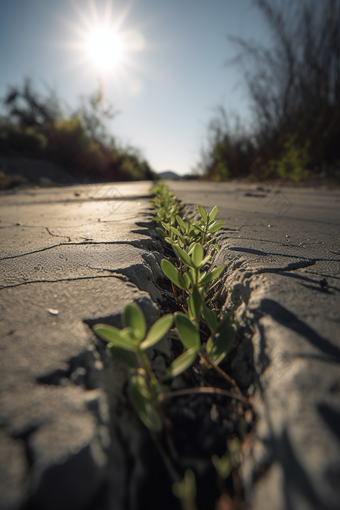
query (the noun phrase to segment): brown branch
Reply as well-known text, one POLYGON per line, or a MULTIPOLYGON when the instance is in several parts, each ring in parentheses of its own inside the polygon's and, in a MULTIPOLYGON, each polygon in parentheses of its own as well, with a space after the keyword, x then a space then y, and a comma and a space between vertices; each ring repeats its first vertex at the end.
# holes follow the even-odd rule
POLYGON ((207 363, 211 365, 214 370, 232 385, 234 389, 241 393, 241 391, 236 383, 234 379, 233 379, 227 374, 217 365, 210 359, 204 354, 200 351, 200 355, 204 358, 207 363))
POLYGON ((205 393, 222 395, 227 397, 234 398, 242 402, 248 406, 252 406, 251 405, 247 398, 229 391, 218 388, 210 387, 200 387, 196 388, 190 388, 179 390, 174 391, 166 393, 161 393, 158 397, 160 401, 166 399, 179 397, 192 394, 198 394, 205 393))

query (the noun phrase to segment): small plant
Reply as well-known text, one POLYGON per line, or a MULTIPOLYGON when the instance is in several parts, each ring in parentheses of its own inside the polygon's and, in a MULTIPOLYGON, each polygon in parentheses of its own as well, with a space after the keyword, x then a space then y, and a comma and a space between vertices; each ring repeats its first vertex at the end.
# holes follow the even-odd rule
MULTIPOLYGON (((150 431, 155 443, 167 466, 169 461, 155 434, 165 429, 168 440, 171 433, 171 425, 162 408, 163 402, 168 399, 196 393, 213 393, 235 398, 249 406, 248 401, 241 393, 234 380, 220 368, 219 364, 226 355, 234 339, 233 317, 229 312, 220 319, 214 310, 210 308, 207 296, 226 266, 212 268, 213 254, 219 250, 216 233, 225 223, 216 219, 217 206, 207 213, 202 206, 198 206, 199 219, 195 221, 191 219, 183 219, 180 205, 162 182, 158 182, 153 189, 154 196, 153 203, 156 213, 154 220, 160 226, 155 229, 172 248, 177 260, 175 264, 164 258, 160 263, 164 274, 170 280, 180 311, 165 315, 155 322, 147 333, 145 316, 137 304, 131 303, 126 306, 122 316, 123 330, 104 324, 96 324, 93 329, 98 336, 108 343, 108 348, 114 357, 130 371, 131 379, 128 392, 130 400, 138 416, 150 431), (196 362, 199 356, 199 363, 195 368, 200 367, 202 377, 211 367, 232 386, 232 391, 206 386, 202 386, 171 391, 164 383, 169 379, 174 378, 186 371, 196 362), (156 378, 149 361, 146 351, 157 344, 173 327, 183 347, 183 352, 169 365, 160 381, 156 378), (182 295, 179 302, 176 291, 176 286, 182 295)), ((186 470, 183 480, 174 484, 173 489, 174 494, 179 497, 184 510, 196 510, 195 498, 196 490, 195 474, 190 470, 186 470)), ((228 445, 228 451, 221 459, 214 454, 212 461, 221 477, 225 479, 234 465, 234 441, 228 445)))
POLYGON ((306 168, 310 161, 309 150, 310 143, 307 141, 303 147, 298 144, 295 134, 287 137, 283 145, 284 150, 281 158, 276 161, 274 160, 270 161, 270 167, 275 173, 279 177, 283 179, 288 179, 294 182, 298 182, 307 177, 310 174, 306 168))
POLYGON ((109 343, 108 347, 114 357, 128 369, 133 374, 130 385, 129 392, 130 399, 137 413, 145 425, 150 429, 154 431, 160 431, 162 428, 162 421, 158 410, 159 404, 157 398, 161 392, 159 384, 152 371, 147 357, 145 351, 162 339, 172 326, 173 322, 173 315, 166 315, 160 319, 154 324, 146 336, 146 323, 145 318, 140 308, 134 303, 126 305, 122 319, 125 327, 121 330, 111 326, 103 324, 97 324, 93 328, 97 335, 105 341, 109 343))
POLYGON ((188 469, 185 473, 183 480, 174 484, 172 489, 175 496, 180 499, 182 508, 184 510, 197 510, 197 507, 195 503, 196 495, 196 483, 195 476, 192 470, 188 469))
POLYGON ((241 451, 240 453, 241 444, 238 438, 235 438, 231 440, 227 440, 227 449, 225 453, 220 459, 216 454, 212 456, 212 461, 217 472, 222 479, 228 478, 231 473, 233 468, 237 467, 241 461, 241 451))

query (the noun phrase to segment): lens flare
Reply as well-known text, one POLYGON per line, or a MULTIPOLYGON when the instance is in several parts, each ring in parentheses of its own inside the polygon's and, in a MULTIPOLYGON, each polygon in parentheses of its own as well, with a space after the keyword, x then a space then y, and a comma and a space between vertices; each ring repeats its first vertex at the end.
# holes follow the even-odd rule
POLYGON ((122 59, 124 51, 124 47, 121 39, 117 33, 116 34, 113 28, 105 27, 98 27, 89 34, 87 44, 87 50, 91 59, 97 67, 99 67, 102 71, 106 71, 110 69, 114 69, 122 59))
POLYGON ((85 74, 97 76, 102 83, 113 85, 132 95, 139 95, 143 89, 141 75, 146 72, 137 56, 148 47, 140 26, 129 26, 127 20, 129 14, 133 6, 133 0, 126 2, 121 12, 113 9, 113 0, 107 0, 100 3, 93 0, 88 0, 88 6, 85 0, 73 0, 72 5, 75 12, 75 18, 62 18, 62 22, 71 29, 74 35, 73 40, 68 41, 64 40, 60 45, 68 50, 74 50, 74 56, 71 67, 83 67, 85 74))

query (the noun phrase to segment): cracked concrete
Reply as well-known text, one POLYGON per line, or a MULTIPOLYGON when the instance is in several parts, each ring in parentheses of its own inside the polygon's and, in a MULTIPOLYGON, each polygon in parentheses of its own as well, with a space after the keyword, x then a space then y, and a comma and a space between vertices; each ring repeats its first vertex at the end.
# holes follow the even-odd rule
MULTIPOLYGON (((145 430, 126 401, 127 374, 106 353, 104 344, 94 336, 89 326, 104 321, 120 327, 120 315, 126 303, 136 300, 145 312, 150 325, 159 315, 158 303, 167 298, 159 266, 161 245, 150 229, 149 183, 135 183, 2 192, 0 206, 0 304, 1 308, 0 363, 0 507, 6 510, 95 509, 137 509, 149 475, 154 490, 162 476, 145 430)), ((170 186, 192 211, 198 202, 207 208, 219 205, 219 218, 226 220, 222 249, 214 263, 227 263, 226 298, 225 307, 234 311, 241 342, 232 365, 233 377, 252 394, 257 417, 254 431, 246 443, 241 473, 248 505, 255 510, 337 509, 340 505, 339 483, 340 463, 339 429, 340 353, 340 294, 339 191, 282 190, 216 183, 172 182, 170 186)), ((155 369, 163 373, 165 360, 172 355, 166 342, 159 351, 149 350, 155 369)))
POLYGON ((127 402, 126 389, 129 375, 106 354, 104 342, 97 339, 89 327, 99 321, 121 326, 120 316, 127 302, 136 301, 145 312, 150 326, 160 315, 156 301, 165 297, 156 281, 161 275, 159 267, 159 242, 150 235, 149 183, 114 185, 95 187, 78 186, 63 189, 35 190, 2 194, 0 208, 1 262, 0 308, 1 312, 0 363, 0 506, 2 510, 57 509, 137 509, 138 496, 145 481, 146 464, 152 460, 140 452, 150 443, 146 432, 127 402))
POLYGON ((244 339, 235 360, 233 377, 241 384, 255 388, 253 401, 257 415, 255 429, 245 445, 241 476, 244 484, 246 500, 252 509, 285 510, 337 510, 340 506, 340 439, 339 435, 340 395, 340 192, 336 190, 279 189, 268 186, 250 186, 221 183, 168 183, 179 199, 186 203, 188 213, 194 214, 196 204, 201 204, 208 210, 218 204, 218 218, 226 221, 221 251, 213 262, 217 265, 227 264, 226 288, 229 292, 224 308, 233 310, 238 330, 244 339), (252 346, 252 363, 245 363, 246 346, 252 346))

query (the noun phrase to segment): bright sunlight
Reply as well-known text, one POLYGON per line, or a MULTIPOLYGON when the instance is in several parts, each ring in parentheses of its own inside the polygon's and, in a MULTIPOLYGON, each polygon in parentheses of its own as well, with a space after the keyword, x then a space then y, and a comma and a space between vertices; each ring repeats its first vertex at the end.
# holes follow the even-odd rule
POLYGON ((142 90, 135 72, 140 73, 142 70, 133 55, 145 49, 145 39, 138 28, 126 28, 126 20, 132 7, 132 2, 127 3, 122 11, 113 11, 113 0, 106 0, 106 2, 100 2, 93 0, 86 2, 78 0, 73 3, 78 19, 74 21, 64 19, 63 21, 68 25, 76 36, 75 40, 64 43, 67 48, 76 50, 78 54, 77 62, 73 65, 86 66, 90 73, 96 69, 100 79, 107 78, 112 79, 133 94, 137 94, 142 90))
POLYGON ((116 68, 123 56, 124 50, 124 46, 122 40, 113 28, 105 27, 98 27, 89 33, 87 43, 87 50, 91 59, 100 70, 104 72, 116 68))

